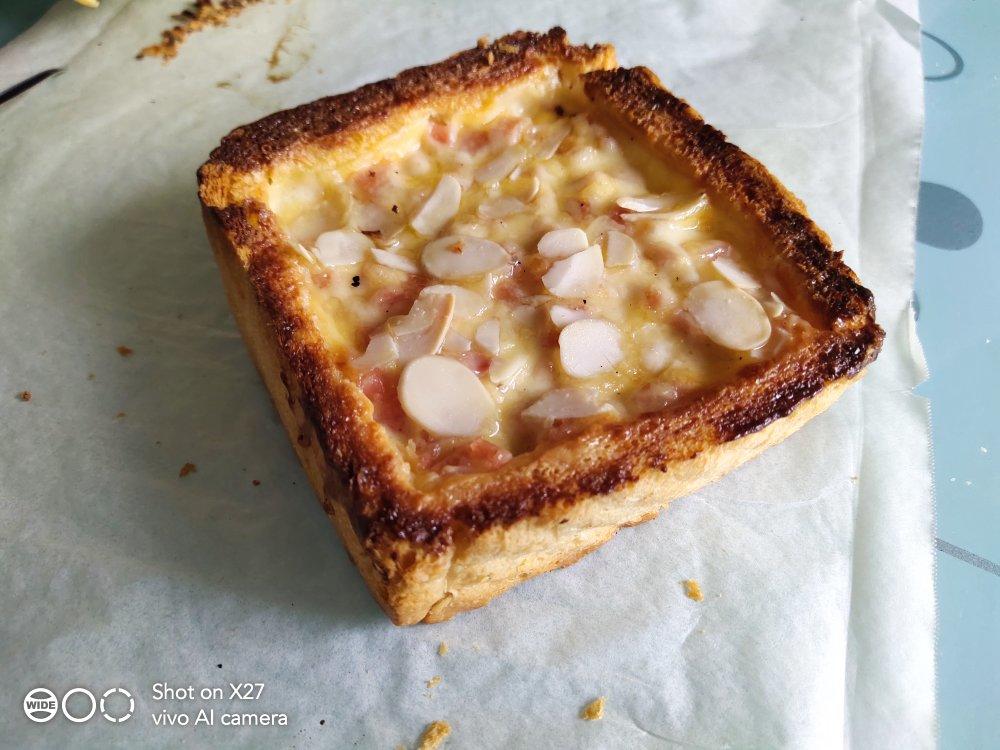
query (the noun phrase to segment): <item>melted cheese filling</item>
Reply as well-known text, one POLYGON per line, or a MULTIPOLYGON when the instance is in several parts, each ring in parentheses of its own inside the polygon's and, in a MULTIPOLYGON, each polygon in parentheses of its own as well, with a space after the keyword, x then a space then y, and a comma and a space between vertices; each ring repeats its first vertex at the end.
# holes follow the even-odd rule
POLYGON ((392 158, 342 173, 300 176, 274 190, 270 204, 299 255, 309 308, 327 341, 348 361, 346 369, 372 401, 376 415, 420 475, 429 481, 451 472, 492 470, 516 455, 597 420, 621 420, 667 408, 684 394, 726 380, 747 364, 773 358, 794 340, 809 336, 812 327, 784 303, 774 270, 754 265, 759 249, 690 182, 615 133, 579 103, 555 104, 550 96, 496 102, 488 111, 421 120, 399 137, 392 158))

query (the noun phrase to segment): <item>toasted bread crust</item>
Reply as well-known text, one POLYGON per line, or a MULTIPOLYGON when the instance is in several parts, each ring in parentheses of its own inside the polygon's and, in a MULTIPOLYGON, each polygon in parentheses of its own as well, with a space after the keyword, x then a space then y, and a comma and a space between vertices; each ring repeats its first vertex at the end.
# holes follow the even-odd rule
MULTIPOLYGON (((794 197, 758 163, 709 126, 687 104, 665 91, 649 71, 616 69, 610 46, 572 47, 560 28, 543 35, 520 32, 378 83, 272 115, 229 134, 199 171, 200 194, 216 254, 239 259, 223 268, 224 277, 244 272, 255 299, 241 302, 258 306, 279 356, 284 393, 271 393, 297 409, 299 426, 283 415, 291 437, 314 436, 315 462, 302 461, 355 559, 366 556, 365 576, 381 604, 397 623, 439 619, 480 604, 524 577, 570 562, 607 539, 621 526, 650 518, 673 497, 697 488, 718 474, 704 469, 687 476, 685 466, 699 465, 708 457, 727 470, 791 432, 826 405, 876 357, 884 334, 875 322, 873 300, 794 197), (581 78, 586 94, 607 113, 641 135, 655 149, 685 165, 704 188, 756 224, 793 275, 818 317, 823 332, 810 345, 772 362, 744 368, 732 383, 693 394, 671 409, 627 423, 594 426, 583 433, 517 458, 493 474, 455 477, 431 495, 415 490, 403 461, 373 416, 371 403, 341 372, 297 295, 295 269, 269 210, 243 188, 276 164, 312 149, 333 149, 343 139, 393 115, 429 101, 507 86, 548 66, 581 78), (490 585, 464 591, 447 573, 496 543, 497 533, 517 538, 525 529, 552 522, 575 508, 582 514, 613 497, 623 501, 646 485, 665 494, 623 510, 601 535, 585 528, 554 557, 524 546, 533 560, 517 562, 517 570, 493 571, 490 585), (350 520, 350 534, 344 527, 340 507, 350 520)), ((249 343, 256 332, 237 315, 249 343)), ((233 306, 233 290, 239 279, 226 278, 233 306)))

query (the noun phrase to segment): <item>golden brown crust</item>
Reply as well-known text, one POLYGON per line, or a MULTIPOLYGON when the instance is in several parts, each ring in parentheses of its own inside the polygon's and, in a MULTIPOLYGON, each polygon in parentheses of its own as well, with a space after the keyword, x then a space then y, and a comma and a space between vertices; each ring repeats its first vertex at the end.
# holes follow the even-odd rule
POLYGON ((231 132, 199 172, 200 192, 210 233, 230 290, 242 271, 251 294, 230 303, 258 308, 260 322, 241 326, 249 342, 265 326, 280 365, 258 364, 277 403, 286 397, 302 424, 282 415, 291 436, 312 453, 309 461, 300 453, 321 498, 378 599, 396 622, 434 621, 480 604, 524 577, 568 563, 607 540, 619 527, 650 518, 673 497, 694 489, 784 437, 825 406, 876 357, 884 333, 875 323, 873 300, 793 196, 757 162, 730 143, 683 102, 662 89, 646 69, 616 70, 610 47, 570 47, 561 28, 543 35, 521 32, 381 82, 270 116, 231 132), (276 165, 314 149, 329 149, 341 139, 427 100, 504 87, 550 65, 583 82, 586 94, 605 112, 642 136, 654 150, 683 164, 703 187, 759 227, 815 312, 822 333, 808 345, 773 362, 745 368, 731 384, 694 393, 670 410, 627 423, 595 426, 570 439, 517 458, 498 472, 454 478, 431 495, 414 489, 402 459, 372 415, 371 403, 342 375, 298 295, 296 270, 268 208, 243 188, 276 165), (545 543, 542 529, 573 513, 580 515, 580 533, 547 552, 531 546, 545 543), (508 566, 485 574, 490 565, 484 550, 508 566), (267 370, 280 366, 280 380, 267 370), (599 509, 607 523, 593 521, 599 509))

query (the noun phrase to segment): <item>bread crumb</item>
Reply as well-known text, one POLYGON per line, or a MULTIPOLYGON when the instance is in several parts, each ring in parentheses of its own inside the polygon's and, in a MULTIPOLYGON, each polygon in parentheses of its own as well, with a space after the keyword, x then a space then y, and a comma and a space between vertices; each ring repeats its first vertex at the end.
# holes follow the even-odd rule
POLYGON ((179 48, 190 34, 211 26, 224 26, 230 18, 242 12, 247 7, 261 1, 259 0, 196 0, 191 6, 174 16, 178 24, 161 32, 161 42, 142 48, 135 57, 138 59, 153 56, 168 61, 176 56, 179 48))
POLYGON ((587 704, 582 710, 580 715, 582 719, 589 721, 593 721, 602 719, 604 714, 605 698, 602 696, 587 704))
POLYGON ((417 750, 437 750, 444 742, 451 733, 452 729, 448 723, 443 721, 434 721, 426 727, 420 739, 417 750))
POLYGON ((17 394, 17 398, 24 402, 29 402, 32 398, 32 394, 30 390, 25 390, 17 394))
POLYGON ((133 349, 127 346, 123 345, 119 345, 116 349, 120 356, 124 357, 128 357, 135 353, 133 349))
POLYGON ((446 642, 442 641, 438 647, 437 652, 439 656, 443 656, 447 654, 449 650, 449 648, 446 642))
POLYGON ((426 682, 426 687, 431 690, 441 683, 442 679, 443 679, 441 675, 436 675, 426 682))
POLYGON ((184 464, 181 468, 179 472, 179 477, 185 477, 192 473, 196 472, 197 468, 196 464, 189 462, 184 464))
POLYGON ((685 594, 688 598, 694 601, 702 601, 704 597, 702 591, 698 582, 692 579, 684 580, 683 582, 685 594))

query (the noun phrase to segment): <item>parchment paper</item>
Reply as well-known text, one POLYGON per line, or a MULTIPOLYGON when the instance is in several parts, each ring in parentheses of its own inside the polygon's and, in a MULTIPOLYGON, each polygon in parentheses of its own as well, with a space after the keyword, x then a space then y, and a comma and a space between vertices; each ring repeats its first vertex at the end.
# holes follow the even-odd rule
MULTIPOLYGON (((66 1, 19 42, 0 52, 0 70, 30 72, 59 64, 67 70, 0 108, 0 562, 0 743, 10 747, 390 747, 414 742, 427 721, 451 722, 450 748, 791 747, 919 748, 934 745, 932 511, 926 403, 909 390, 926 375, 912 326, 913 226, 922 106, 916 1, 583 3, 510 0, 500 3, 278 2, 252 7, 227 27, 194 34, 171 63, 132 58, 164 28, 180 2, 106 2, 91 12, 66 1), (532 580, 483 609, 442 625, 397 629, 378 611, 312 495, 230 317, 199 218, 194 171, 227 130, 275 110, 382 78, 516 28, 542 29, 564 25, 574 41, 612 41, 625 65, 645 64, 799 194, 876 296, 886 347, 864 382, 786 443, 567 569, 532 580), (40 685, 61 696, 71 687, 128 689, 136 698, 135 716, 119 725, 106 721, 30 723, 21 708, 25 692, 40 685), (287 712, 286 728, 224 728, 219 715, 228 712, 287 712), (153 684, 224 687, 225 700, 155 700, 153 684), (290 38, 289 79, 272 84, 268 61, 281 38, 290 38), (229 700, 229 681, 265 684, 257 701, 229 700), (579 719, 580 707, 602 694, 608 701, 603 721, 579 719), (188 727, 156 727, 152 715, 189 713, 188 727), (699 580, 706 600, 685 599, 680 581, 699 580), (200 708, 215 709, 215 726, 192 725, 200 708), (177 476, 187 461, 198 471, 177 476)), ((87 712, 77 695, 70 711, 87 712)))

